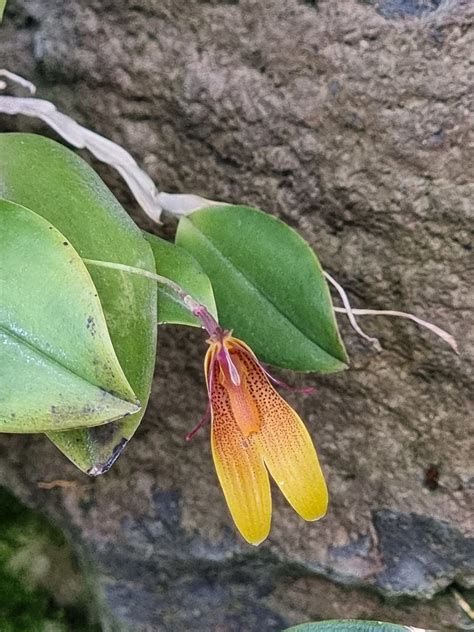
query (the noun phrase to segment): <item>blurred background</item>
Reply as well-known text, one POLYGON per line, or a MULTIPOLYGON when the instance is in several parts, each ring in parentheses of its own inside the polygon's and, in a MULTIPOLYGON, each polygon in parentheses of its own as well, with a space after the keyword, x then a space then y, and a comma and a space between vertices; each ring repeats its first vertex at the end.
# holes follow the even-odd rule
MULTIPOLYGON (((214 475, 207 429, 188 445, 183 438, 205 410, 206 398, 202 367, 206 335, 196 330, 160 327, 155 383, 150 407, 133 441, 109 473, 95 480, 82 475, 42 436, 0 435, 0 629, 5 632, 86 630, 271 632, 302 621, 336 618, 378 619, 438 630, 469 630, 474 626, 459 604, 459 594, 472 603, 474 579, 472 428, 473 321, 472 250, 474 155, 472 150, 474 6, 471 0, 239 0, 215 1, 9 0, 0 30, 0 65, 33 81, 42 96, 85 125, 125 146, 164 191, 195 193, 213 199, 256 206, 285 220, 313 245, 324 267, 346 287, 354 306, 410 311, 449 330, 459 340, 460 357, 435 336, 404 321, 367 317, 364 328, 381 339, 382 353, 355 337, 341 316, 341 329, 352 361, 348 372, 324 377, 285 375, 287 382, 318 387, 313 396, 289 396, 315 438, 331 494, 329 514, 320 523, 303 523, 276 493, 271 538, 256 550, 246 545, 235 532, 214 475), (44 481, 67 480, 65 485, 49 487, 44 481)), ((173 235, 173 221, 152 227, 115 173, 102 165, 92 163, 139 225, 167 237, 173 235)), ((32 131, 56 138, 44 125, 25 118, 0 116, 0 131, 32 131)))

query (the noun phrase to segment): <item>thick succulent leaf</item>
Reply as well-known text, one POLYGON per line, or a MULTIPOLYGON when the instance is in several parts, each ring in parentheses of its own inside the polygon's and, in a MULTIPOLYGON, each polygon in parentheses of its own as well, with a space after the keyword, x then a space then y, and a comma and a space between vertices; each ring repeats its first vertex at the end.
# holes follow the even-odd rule
MULTIPOLYGON (((105 260, 142 268, 155 272, 153 253, 141 232, 93 170, 71 150, 44 137, 28 134, 0 134, 0 196, 28 207, 49 221, 66 237, 82 258, 105 260)), ((125 374, 142 407, 140 411, 119 422, 114 422, 102 427, 74 431, 47 433, 53 441, 81 470, 98 475, 106 470, 116 458, 136 429, 143 415, 150 392, 155 360, 156 342, 156 284, 145 278, 116 270, 89 267, 90 274, 97 289, 114 349, 125 374)))
MULTIPOLYGON (((178 284, 194 298, 205 306, 213 316, 217 317, 215 301, 211 284, 209 279, 198 262, 185 250, 174 244, 149 233, 143 232, 152 249, 155 259, 157 273, 172 280, 178 284)), ((158 323, 163 324, 177 324, 200 327, 200 321, 181 305, 175 294, 164 286, 158 285, 158 323)))
POLYGON ((135 413, 140 407, 115 354, 95 286, 82 260, 66 238, 47 221, 29 209, 0 199, 0 346, 2 353, 0 368, 0 432, 38 432, 98 425, 135 413))
POLYGON ((333 620, 314 623, 307 623, 288 628, 283 632, 429 632, 429 631, 418 628, 395 624, 372 621, 340 620, 333 620))
POLYGON ((196 258, 211 280, 221 324, 247 342, 262 360, 274 365, 299 371, 334 372, 346 368, 347 356, 339 335, 329 292, 321 267, 314 253, 307 244, 295 231, 279 220, 258 210, 242 206, 215 206, 195 212, 179 221, 176 242, 196 258))

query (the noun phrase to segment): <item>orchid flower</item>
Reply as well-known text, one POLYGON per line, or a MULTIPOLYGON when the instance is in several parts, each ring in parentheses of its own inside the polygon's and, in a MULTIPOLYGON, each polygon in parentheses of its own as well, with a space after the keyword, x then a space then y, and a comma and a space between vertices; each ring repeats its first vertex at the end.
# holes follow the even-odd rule
MULTIPOLYGON (((251 349, 228 331, 217 326, 208 328, 211 334, 204 364, 211 417, 211 448, 216 472, 234 523, 245 540, 254 545, 260 544, 269 535, 271 520, 271 496, 269 474, 271 475, 290 504, 301 517, 311 522, 325 515, 328 501, 327 489, 314 446, 307 429, 295 411, 277 392, 270 381, 270 377, 251 349)), ((204 418, 188 438, 204 423, 204 418)))
POLYGON ((328 500, 327 489, 314 446, 307 429, 298 415, 274 388, 271 381, 284 385, 269 374, 259 361, 249 346, 221 327, 209 311, 172 280, 157 274, 122 264, 84 259, 87 264, 125 271, 149 278, 169 288, 189 311, 197 317, 209 335, 209 347, 205 357, 204 365, 209 401, 206 414, 186 438, 190 440, 211 415, 211 446, 216 472, 232 517, 243 538, 253 545, 259 545, 269 535, 271 520, 271 498, 269 473, 294 509, 304 520, 313 521, 325 516, 328 500))

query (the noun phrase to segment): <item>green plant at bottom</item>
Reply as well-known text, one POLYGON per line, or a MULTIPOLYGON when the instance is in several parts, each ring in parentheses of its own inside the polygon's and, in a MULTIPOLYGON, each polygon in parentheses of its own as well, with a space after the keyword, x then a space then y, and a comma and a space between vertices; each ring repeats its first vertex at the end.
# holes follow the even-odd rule
POLYGON ((0 488, 0 632, 87 632, 95 632, 99 629, 88 620, 89 616, 85 607, 87 596, 84 581, 76 566, 72 551, 63 536, 44 519, 20 503, 4 488, 0 488))

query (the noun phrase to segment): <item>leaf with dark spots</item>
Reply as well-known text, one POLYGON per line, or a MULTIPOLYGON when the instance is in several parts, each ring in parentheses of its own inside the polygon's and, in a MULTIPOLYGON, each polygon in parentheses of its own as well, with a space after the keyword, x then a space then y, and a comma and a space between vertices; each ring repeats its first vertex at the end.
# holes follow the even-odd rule
POLYGON ((73 248, 69 247, 66 255, 62 245, 65 238, 41 217, 22 206, 1 199, 0 208, 2 265, 7 272, 0 281, 0 343, 2 347, 2 378, 0 382, 0 432, 42 432, 100 425, 120 418, 139 409, 137 399, 126 378, 115 354, 99 300, 95 296, 94 284, 82 260, 73 248), (90 336, 83 324, 89 318, 95 335, 90 336))
MULTIPOLYGON (((56 227, 62 234, 61 249, 69 254, 73 248, 83 258, 105 260, 143 268, 155 273, 154 259, 150 248, 136 225, 91 167, 71 150, 38 134, 0 134, 0 187, 3 197, 28 207, 46 219, 50 233, 56 227)), ((113 433, 106 431, 107 425, 93 433, 89 431, 49 432, 48 437, 84 472, 109 458, 114 448, 123 436, 131 438, 143 415, 150 392, 156 355, 156 284, 138 276, 91 267, 89 271, 95 285, 93 298, 100 300, 114 350, 130 385, 142 405, 141 410, 113 424, 113 433), (98 440, 104 431, 108 440, 98 440)), ((87 315, 81 322, 83 334, 90 341, 96 342, 99 332, 93 338, 85 326, 87 315)), ((99 372, 105 371, 101 363, 94 363, 94 369, 99 372)))

